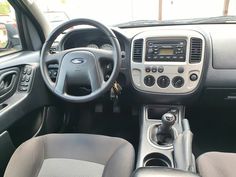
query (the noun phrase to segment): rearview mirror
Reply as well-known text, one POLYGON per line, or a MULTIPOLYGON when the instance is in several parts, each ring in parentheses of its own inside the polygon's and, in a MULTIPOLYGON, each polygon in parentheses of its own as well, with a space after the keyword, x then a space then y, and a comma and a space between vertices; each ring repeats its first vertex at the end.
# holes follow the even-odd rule
POLYGON ((0 50, 6 49, 8 45, 9 40, 8 42, 8 32, 5 24, 4 23, 0 23, 0 50))

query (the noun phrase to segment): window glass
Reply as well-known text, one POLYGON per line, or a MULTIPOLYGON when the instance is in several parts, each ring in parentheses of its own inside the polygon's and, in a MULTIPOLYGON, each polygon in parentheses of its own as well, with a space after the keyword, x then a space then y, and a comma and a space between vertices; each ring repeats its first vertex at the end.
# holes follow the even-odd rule
POLYGON ((0 0, 0 56, 6 55, 12 53, 19 51, 22 49, 21 43, 19 35, 18 28, 16 20, 15 12, 13 8, 9 3, 7 0, 0 0))
MULTIPOLYGON (((191 23, 191 19, 195 22, 201 18, 223 17, 232 16, 236 15, 236 4, 236 0, 34 0, 38 6, 45 15, 52 27, 53 28, 66 21, 69 19, 80 18, 88 18, 96 20, 101 22, 109 26, 118 26, 123 23, 134 22, 140 21, 144 24, 153 21, 161 23, 175 23, 181 20, 183 23, 185 19, 187 23, 191 23)), ((231 18, 230 21, 236 21, 236 16, 235 18, 231 18)))

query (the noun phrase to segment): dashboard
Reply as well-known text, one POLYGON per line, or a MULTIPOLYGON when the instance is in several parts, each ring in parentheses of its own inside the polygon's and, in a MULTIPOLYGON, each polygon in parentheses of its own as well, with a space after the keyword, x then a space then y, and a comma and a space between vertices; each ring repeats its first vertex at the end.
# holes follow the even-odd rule
MULTIPOLYGON (((225 25, 215 24, 210 25, 183 25, 163 26, 128 28, 111 28, 118 38, 122 52, 122 65, 118 81, 122 87, 129 89, 129 94, 142 101, 147 100, 152 102, 175 103, 182 102, 182 100, 191 100, 195 98, 199 98, 202 94, 209 94, 215 98, 220 97, 221 100, 234 99, 236 87, 236 67, 235 60, 236 52, 233 46, 228 43, 236 44, 236 36, 233 34, 236 29, 236 25, 230 24, 225 25)), ((112 50, 112 46, 110 42, 102 32, 92 28, 80 29, 74 30, 66 34, 60 41, 57 50, 63 50, 78 47, 87 47, 98 48, 108 50, 112 50)))
POLYGON ((204 38, 201 34, 191 30, 157 30, 153 31, 149 31, 138 34, 133 40, 131 50, 132 55, 131 64, 131 70, 132 80, 136 88, 141 90, 150 92, 155 93, 187 93, 193 91, 198 86, 202 73, 204 54, 205 43, 204 38))

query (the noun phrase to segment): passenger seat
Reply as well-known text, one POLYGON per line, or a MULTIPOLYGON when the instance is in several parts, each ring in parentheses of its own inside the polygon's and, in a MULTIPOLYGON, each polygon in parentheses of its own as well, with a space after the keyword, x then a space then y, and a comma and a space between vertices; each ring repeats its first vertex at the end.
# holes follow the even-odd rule
POLYGON ((207 152, 209 153, 202 154, 197 160, 197 165, 198 171, 202 177, 235 177, 236 175, 236 153, 232 153, 214 152, 207 152))

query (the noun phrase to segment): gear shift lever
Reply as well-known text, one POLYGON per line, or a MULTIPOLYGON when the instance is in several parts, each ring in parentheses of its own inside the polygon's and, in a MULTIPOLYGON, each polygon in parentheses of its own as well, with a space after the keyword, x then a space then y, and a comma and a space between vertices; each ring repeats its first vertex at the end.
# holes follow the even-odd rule
POLYGON ((158 144, 162 145, 171 144, 174 140, 174 134, 172 128, 172 127, 174 124, 176 120, 175 114, 174 116, 172 113, 167 113, 162 116, 162 124, 158 127, 157 134, 157 138, 158 144))

